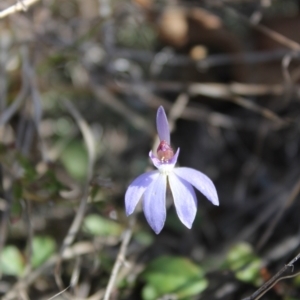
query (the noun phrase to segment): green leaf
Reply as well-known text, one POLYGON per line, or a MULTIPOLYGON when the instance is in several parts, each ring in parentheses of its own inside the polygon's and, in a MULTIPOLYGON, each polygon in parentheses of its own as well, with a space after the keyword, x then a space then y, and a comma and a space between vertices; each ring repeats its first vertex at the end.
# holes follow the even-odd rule
POLYGON ((189 260, 184 258, 178 257, 163 256, 156 259, 149 264, 142 276, 146 283, 146 285, 143 290, 143 300, 153 300, 167 294, 175 294, 179 300, 188 297, 201 293, 208 286, 208 282, 204 276, 204 271, 189 260))
POLYGON ((94 214, 89 214, 91 215, 86 216, 83 223, 83 230, 88 233, 92 235, 99 236, 119 236, 122 232, 122 227, 117 223, 111 220, 106 219, 98 215, 94 214))
POLYGON ((142 291, 142 296, 144 300, 150 300, 157 299, 159 296, 157 291, 155 287, 150 284, 149 284, 145 286, 142 291))
POLYGON ((256 258, 258 259, 254 259, 249 263, 247 264, 245 268, 243 268, 239 271, 236 272, 236 278, 244 282, 252 283, 256 285, 260 285, 261 283, 260 273, 261 263, 260 259, 256 258))
POLYGON ((226 266, 230 268, 233 272, 234 271, 239 269, 251 261, 254 256, 252 247, 248 244, 242 242, 232 247, 227 254, 226 260, 225 262, 226 266))
POLYGON ((64 166, 67 170, 69 174, 73 177, 78 180, 81 180, 85 178, 87 173, 88 158, 86 149, 83 144, 84 143, 78 142, 76 141, 69 144, 63 152, 61 156, 61 160, 64 166))
POLYGON ((36 236, 33 238, 32 247, 32 255, 31 262, 33 267, 37 267, 47 260, 55 251, 56 247, 56 244, 53 238, 46 236, 36 236))
POLYGON ((252 248, 250 244, 244 243, 239 243, 230 249, 227 255, 224 265, 225 268, 229 268, 231 270, 235 273, 236 278, 242 281, 256 285, 260 285, 261 283, 260 273, 261 263, 261 259, 255 255, 252 248))
POLYGON ((3 274, 7 275, 11 275, 18 276, 22 274, 25 266, 23 258, 21 253, 17 247, 10 245, 3 248, 0 258, 0 268, 3 274))

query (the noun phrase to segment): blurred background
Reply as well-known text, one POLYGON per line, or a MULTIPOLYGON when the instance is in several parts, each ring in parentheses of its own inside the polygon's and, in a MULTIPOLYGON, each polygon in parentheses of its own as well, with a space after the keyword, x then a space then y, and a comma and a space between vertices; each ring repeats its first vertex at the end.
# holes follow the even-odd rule
MULTIPOLYGON (((121 262, 108 299, 151 300, 241 299, 249 296, 299 253, 300 231, 299 212, 300 168, 300 141, 299 137, 300 121, 300 54, 300 2, 295 0, 209 0, 205 1, 147 0, 1 0, 0 5, 0 299, 103 299, 115 261, 121 262), (135 217, 127 218, 124 209, 124 194, 131 181, 145 171, 153 169, 148 157, 156 138, 155 118, 157 109, 161 104, 166 109, 172 129, 172 147, 181 149, 178 165, 195 168, 208 175, 216 185, 220 201, 220 207, 213 206, 198 192, 198 212, 192 229, 188 230, 179 220, 172 203, 168 204, 167 220, 164 228, 158 236, 150 229, 139 207, 135 217), (123 249, 117 260, 121 244, 123 249)), ((300 276, 296 276, 300 269, 296 262, 284 275, 293 277, 276 283, 262 299, 300 300, 300 276)))

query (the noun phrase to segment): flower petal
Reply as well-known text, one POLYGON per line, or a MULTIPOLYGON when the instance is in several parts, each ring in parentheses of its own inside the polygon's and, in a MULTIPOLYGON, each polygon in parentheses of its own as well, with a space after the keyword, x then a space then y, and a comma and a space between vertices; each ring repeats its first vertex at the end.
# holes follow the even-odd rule
POLYGON ((161 141, 163 140, 170 144, 170 133, 168 121, 163 107, 161 106, 158 108, 156 121, 157 125, 157 130, 159 138, 161 141))
POLYGON ((174 173, 191 184, 197 189, 209 200, 215 205, 219 205, 219 202, 217 192, 215 187, 213 183, 206 175, 201 172, 194 169, 185 167, 180 167, 182 168, 176 168, 174 169, 174 173))
POLYGON ((151 227, 157 235, 161 231, 164 225, 166 217, 166 206, 165 202, 166 198, 166 175, 160 174, 150 185, 146 190, 144 194, 143 201, 143 207, 145 216, 148 222, 151 227))
POLYGON ((171 159, 167 162, 163 162, 158 159, 153 153, 152 151, 149 152, 149 156, 152 161, 153 164, 157 169, 162 170, 172 170, 177 162, 178 156, 179 156, 180 148, 178 148, 172 159, 171 159))
POLYGON ((179 147, 171 160, 170 159, 168 163, 171 164, 173 164, 175 167, 175 165, 177 162, 180 150, 180 149, 179 147))
POLYGON ((127 216, 133 213, 134 210, 137 204, 141 198, 148 186, 159 176, 159 172, 157 171, 152 171, 143 174, 136 178, 129 186, 126 192, 125 197, 125 204, 126 212, 127 216))
POLYGON ((194 189, 193 189, 192 185, 183 179, 179 177, 176 174, 172 173, 168 176, 170 186, 172 193, 177 214, 180 220, 186 227, 191 228, 196 215, 197 209, 197 200, 194 189))

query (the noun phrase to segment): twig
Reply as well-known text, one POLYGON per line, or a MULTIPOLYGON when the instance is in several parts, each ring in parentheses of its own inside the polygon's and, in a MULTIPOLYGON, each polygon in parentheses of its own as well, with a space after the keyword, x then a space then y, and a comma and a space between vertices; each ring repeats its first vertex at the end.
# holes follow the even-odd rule
POLYGON ((224 100, 230 101, 242 107, 250 110, 259 114, 268 119, 278 123, 278 124, 282 125, 287 122, 281 118, 272 111, 270 109, 262 107, 249 100, 244 98, 240 96, 235 96, 234 93, 237 92, 235 87, 233 84, 231 89, 225 85, 216 85, 220 87, 213 90, 211 86, 207 85, 191 85, 189 91, 193 96, 198 94, 203 95, 207 97, 211 97, 215 99, 224 100))
POLYGON ((28 236, 26 248, 27 251, 26 252, 27 259, 25 268, 29 270, 29 272, 32 268, 32 263, 31 265, 33 250, 32 246, 33 248, 34 229, 33 224, 31 216, 32 209, 31 204, 31 202, 26 199, 24 199, 24 204, 25 217, 25 221, 27 224, 27 234, 28 236))
MULTIPOLYGON (((96 156, 95 149, 96 149, 94 140, 92 132, 89 126, 72 103, 66 100, 63 101, 65 106, 74 118, 80 129, 84 138, 88 153, 88 159, 87 176, 83 191, 83 193, 78 210, 69 230, 65 238, 64 238, 60 252, 60 257, 62 257, 65 250, 68 247, 72 244, 81 225, 85 212, 88 197, 89 183, 92 177, 93 172, 93 168, 96 156)), ((62 289, 63 287, 63 283, 61 277, 61 259, 58 259, 56 266, 55 274, 55 279, 58 286, 62 289)))
POLYGON ((7 102, 8 79, 7 77, 6 64, 9 57, 8 53, 10 49, 10 42, 7 42, 5 35, 1 35, 0 40, 0 111, 2 111, 6 108, 7 102))
POLYGON ((262 84, 256 84, 234 83, 227 84, 215 83, 191 83, 188 87, 190 93, 197 94, 210 97, 217 97, 217 98, 221 97, 225 98, 226 97, 231 97, 232 95, 247 96, 255 96, 276 95, 280 95, 284 92, 284 87, 279 84, 270 85, 262 84))
POLYGON ((175 124, 178 118, 180 118, 184 111, 189 101, 189 98, 187 94, 185 93, 181 93, 183 94, 179 94, 179 95, 174 103, 171 108, 169 112, 169 122, 170 132, 172 133, 175 129, 175 124))
POLYGON ((289 103, 292 93, 294 90, 294 85, 295 81, 293 81, 292 77, 289 71, 289 66, 293 59, 298 58, 299 58, 299 53, 293 51, 293 52, 288 53, 283 57, 282 62, 282 71, 284 79, 285 87, 285 94, 284 101, 282 101, 282 105, 287 106, 289 103))
POLYGON ((216 2, 230 13, 241 20, 246 23, 250 26, 264 34, 274 40, 280 44, 285 46, 291 49, 296 51, 300 51, 300 44, 275 31, 272 30, 263 25, 251 22, 247 17, 238 12, 234 9, 224 4, 221 0, 216 1, 216 2))
POLYGON ((262 247, 266 242, 274 230, 276 226, 286 210, 290 207, 298 195, 300 191, 300 179, 298 179, 291 192, 287 198, 283 206, 278 209, 277 212, 270 225, 264 233, 259 241, 257 246, 257 250, 261 249, 262 247))
MULTIPOLYGON (((0 256, 6 240, 7 234, 7 228, 9 217, 9 216, 11 209, 12 202, 12 198, 11 183, 8 188, 4 188, 3 180, 4 182, 3 168, 1 164, 0 165, 0 197, 3 198, 5 205, 5 209, 4 207, 3 212, 0 212, 1 219, 0 226, 0 256)), ((0 278, 2 277, 1 270, 0 268, 0 278)))
POLYGON ((96 97, 96 99, 116 112, 129 121, 134 127, 150 134, 153 134, 154 131, 152 126, 143 118, 137 114, 111 93, 106 87, 93 83, 91 83, 91 87, 93 92, 96 97))
POLYGON ((20 1, 19 1, 15 4, 0 12, 0 18, 4 18, 8 16, 9 15, 13 14, 20 11, 26 11, 28 8, 30 6, 39 1, 40 0, 22 0, 20 1))
POLYGON ((29 92, 29 82, 27 76, 28 62, 25 51, 21 51, 22 59, 22 85, 21 89, 16 98, 9 107, 8 107, 4 110, 0 116, 0 126, 2 126, 6 124, 13 116, 17 111, 25 99, 27 95, 29 92))
POLYGON ((207 97, 211 97, 215 99, 224 100, 230 101, 242 107, 250 110, 259 114, 268 119, 278 123, 278 124, 282 125, 287 122, 281 118, 269 109, 260 106, 240 96, 234 96, 234 84, 232 89, 231 89, 225 85, 216 85, 217 89, 212 89, 212 87, 204 84, 202 85, 196 84, 198 85, 191 85, 188 92, 192 95, 202 95, 207 97))
POLYGON ((254 293, 250 296, 246 298, 242 299, 243 300, 255 300, 259 299, 269 290, 279 281, 284 279, 293 277, 299 274, 299 273, 294 274, 281 277, 284 272, 286 272, 287 269, 292 268, 292 270, 293 272, 294 264, 300 257, 300 253, 298 253, 296 257, 295 257, 286 265, 276 274, 260 288, 254 293))
MULTIPOLYGON (((212 111, 206 107, 197 105, 197 107, 186 107, 184 111, 181 116, 181 118, 198 121, 203 121, 217 127, 222 127, 231 129, 236 128, 244 128, 248 127, 251 131, 255 128, 250 124, 245 122, 244 119, 241 123, 237 118, 229 117, 220 113, 212 111)), ((155 87, 143 83, 144 87, 140 82, 138 89, 133 85, 125 84, 115 85, 111 83, 112 86, 119 91, 127 93, 133 93, 139 97, 147 106, 157 109, 162 104, 167 111, 171 106, 170 102, 154 94, 151 90, 155 90, 155 87)), ((179 88, 175 85, 170 88, 180 92, 184 88, 182 84, 179 88)), ((170 87, 169 86, 165 87, 168 90, 170 87)), ((256 123, 255 126, 256 129, 256 123)))
MULTIPOLYGON (((237 82, 226 84, 214 82, 200 83, 191 82, 187 83, 183 83, 178 81, 143 81, 143 92, 146 90, 156 92, 182 92, 187 91, 192 94, 197 95, 201 95, 209 97, 224 97, 222 98, 231 97, 234 95, 239 96, 244 96, 255 97, 265 96, 269 95, 280 96, 284 94, 285 89, 284 85, 280 84, 257 84, 239 83, 237 82)), ((137 87, 133 85, 125 83, 120 83, 117 85, 110 81, 109 87, 116 89, 117 91, 121 89, 131 90, 137 87)), ((300 86, 296 84, 295 88, 297 93, 300 93, 300 86)))
POLYGON ((12 287, 8 292, 8 293, 3 296, 2 300, 11 300, 15 299, 19 291, 26 288, 35 282, 38 277, 51 267, 56 264, 58 260, 69 260, 82 255, 95 252, 98 249, 95 245, 89 242, 79 242, 70 247, 66 248, 62 256, 56 254, 51 257, 43 264, 31 273, 27 274, 12 287))
MULTIPOLYGON (((287 54, 291 51, 290 50, 280 49, 281 50, 263 51, 259 51, 247 52, 240 54, 216 54, 208 55, 207 57, 197 61, 193 59, 186 55, 179 54, 173 53, 169 53, 166 60, 163 62, 165 66, 172 66, 176 67, 185 66, 195 66, 195 63, 199 69, 206 69, 219 66, 239 64, 257 64, 270 62, 279 61, 287 54)), ((152 63, 155 58, 157 53, 151 51, 122 48, 115 48, 109 55, 114 58, 118 58, 129 59, 137 62, 148 63, 152 63)))
MULTIPOLYGON (((282 179, 283 184, 279 185, 275 185, 271 186, 267 189, 258 197, 252 198, 253 197, 248 198, 248 204, 251 199, 253 200, 252 205, 247 204, 244 208, 242 212, 238 213, 238 215, 243 216, 245 212, 249 213, 249 209, 256 212, 256 216, 252 222, 243 229, 239 234, 235 235, 233 241, 237 242, 241 240, 247 240, 262 226, 268 222, 268 220, 272 220, 278 211, 282 210, 283 207, 282 202, 282 198, 287 196, 287 191, 286 186, 290 186, 291 182, 296 182, 297 179, 299 179, 299 173, 297 168, 295 167, 291 172, 285 175, 282 179), (256 204, 253 205, 254 201, 256 204)), ((260 166, 264 169, 267 166, 260 166)))
MULTIPOLYGON (((28 79, 30 87, 31 99, 31 104, 33 107, 33 109, 31 113, 36 132, 39 140, 39 146, 43 161, 49 161, 48 153, 46 148, 46 144, 43 138, 42 138, 40 122, 41 124, 41 121, 43 112, 42 109, 42 102, 36 79, 37 78, 34 66, 28 62, 26 63, 27 68, 25 68, 26 76, 28 79)), ((28 47, 23 46, 23 50, 24 54, 22 55, 28 57, 28 47)))
POLYGON ((129 228, 125 231, 122 242, 117 258, 113 267, 105 293, 103 300, 109 300, 112 291, 115 284, 116 278, 119 272, 119 271, 125 260, 126 253, 128 245, 130 241, 132 234, 132 228, 135 219, 131 219, 130 222, 129 228))
POLYGON ((68 286, 63 290, 59 292, 53 296, 48 299, 48 300, 52 300, 66 292, 71 286, 70 284, 69 286, 68 286))
POLYGON ((277 123, 279 125, 284 125, 288 123, 288 122, 280 117, 275 113, 269 109, 256 104, 245 98, 241 97, 233 97, 228 100, 246 109, 250 110, 259 114, 265 118, 277 123))
MULTIPOLYGON (((257 85, 237 83, 230 84, 208 83, 199 84, 197 83, 184 84, 177 82, 155 82, 151 81, 143 84, 145 85, 139 84, 138 88, 133 85, 122 83, 117 86, 112 83, 110 85, 119 91, 131 92, 139 96, 141 100, 151 107, 157 107, 162 104, 166 108, 170 107, 169 102, 155 95, 151 91, 162 91, 181 92, 186 90, 189 95, 193 96, 200 95, 224 101, 224 100, 233 102, 243 107, 258 113, 280 126, 287 124, 289 122, 281 118, 269 109, 260 106, 246 99, 235 96, 238 95, 259 96, 271 94, 278 95, 282 94, 283 90, 283 85, 257 85)), ((229 128, 234 128, 247 127, 252 128, 251 124, 246 125, 245 120, 239 123, 238 119, 231 118, 223 114, 215 112, 211 112, 207 107, 186 108, 181 117, 198 121, 201 120, 209 123, 213 126, 229 128)), ((257 124, 253 124, 255 129, 257 124)))

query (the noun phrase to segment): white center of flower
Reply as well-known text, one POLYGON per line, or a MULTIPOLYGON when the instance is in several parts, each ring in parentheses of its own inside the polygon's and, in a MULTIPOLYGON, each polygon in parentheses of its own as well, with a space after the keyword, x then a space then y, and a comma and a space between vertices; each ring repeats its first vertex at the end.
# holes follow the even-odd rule
POLYGON ((174 166, 175 165, 171 164, 165 163, 167 164, 161 164, 158 168, 159 172, 162 174, 163 174, 167 175, 173 171, 174 167, 174 166))

